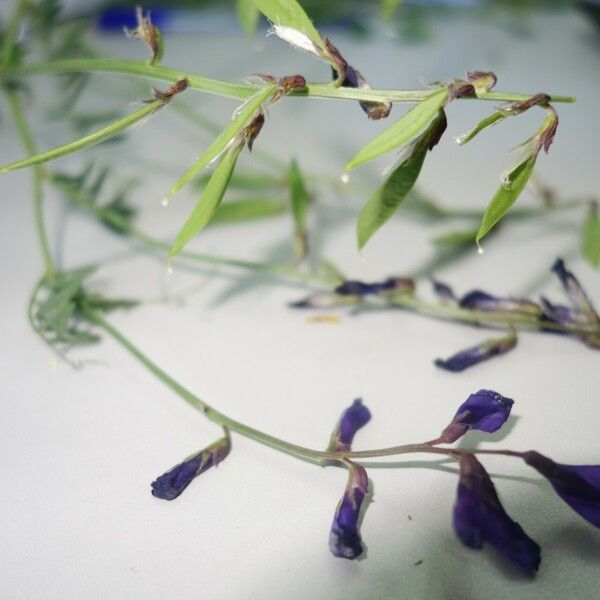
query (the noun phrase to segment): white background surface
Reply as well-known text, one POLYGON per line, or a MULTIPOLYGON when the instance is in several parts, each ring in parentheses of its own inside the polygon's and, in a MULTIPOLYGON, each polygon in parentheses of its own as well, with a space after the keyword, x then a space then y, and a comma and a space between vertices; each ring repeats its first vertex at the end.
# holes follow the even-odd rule
MULTIPOLYGON (((331 557, 327 545, 329 526, 347 476, 341 469, 319 469, 235 435, 231 457, 193 483, 179 499, 169 504, 151 497, 149 483, 159 474, 219 436, 220 430, 175 397, 110 340, 73 356, 94 362, 78 372, 59 362, 31 332, 24 317, 27 297, 41 269, 32 223, 30 174, 24 171, 0 178, 2 277, 2 386, 0 454, 3 485, 0 497, 0 596, 4 598, 144 598, 149 599, 348 598, 598 598, 600 534, 570 511, 533 473, 510 459, 484 461, 492 473, 526 477, 525 482, 499 477, 496 485, 508 511, 542 547, 543 561, 536 579, 527 578, 488 549, 478 552, 463 548, 453 534, 450 519, 456 483, 453 463, 440 466, 421 456, 407 457, 387 470, 374 461, 369 470, 375 493, 361 528, 368 558, 353 563, 331 557)), ((66 216, 60 198, 47 194, 51 240, 64 267, 110 257, 95 279, 98 290, 142 298, 148 302, 128 314, 115 314, 110 320, 183 384, 232 417, 304 446, 323 447, 340 412, 359 395, 373 412, 373 421, 356 437, 355 450, 423 440, 437 434, 470 392, 487 386, 515 399, 514 417, 493 443, 518 449, 535 448, 565 463, 599 463, 599 355, 573 340, 532 333, 522 333, 516 351, 457 376, 434 369, 431 361, 482 339, 488 333, 400 312, 343 315, 340 325, 308 324, 306 314, 289 311, 284 304, 303 296, 306 290, 237 273, 179 266, 167 277, 165 260, 143 253, 99 228, 84 215, 66 216)), ((468 69, 495 69, 500 89, 578 95, 577 105, 559 107, 561 125, 550 156, 540 158, 539 174, 566 195, 590 195, 598 192, 598 39, 587 23, 575 14, 537 18, 531 38, 516 37, 497 26, 457 20, 435 28, 432 45, 408 46, 388 41, 360 43, 335 34, 340 49, 378 88, 417 88, 419 76, 432 80, 461 76, 468 69)), ((461 292, 476 287, 508 295, 544 291, 556 300, 564 299, 558 284, 545 274, 556 256, 562 254, 600 305, 600 278, 576 256, 579 215, 532 224, 512 224, 487 245, 484 256, 471 255, 437 273, 461 292)), ((146 181, 134 196, 141 210, 139 225, 158 236, 171 236, 195 199, 190 190, 165 211, 158 202, 165 189, 209 140, 166 109, 119 145, 109 145, 61 163, 60 168, 74 170, 92 156, 112 163, 119 176, 142 175, 146 181)), ((482 208, 497 186, 497 176, 511 160, 505 150, 532 134, 541 115, 528 115, 503 124, 461 150, 451 140, 493 107, 465 101, 449 108, 450 130, 423 170, 421 187, 447 205, 482 208)), ((273 108, 257 145, 285 157, 297 156, 304 168, 337 174, 344 163, 381 125, 369 123, 356 105, 293 99, 273 108)), ((327 70, 273 40, 249 41, 239 35, 168 38, 166 64, 236 81, 253 72, 304 73, 311 79, 326 78, 327 70)), ((429 238, 447 229, 421 225, 401 215, 376 235, 361 261, 354 247, 353 217, 323 226, 323 250, 352 276, 373 279, 387 274, 412 274, 433 256, 429 238)), ((263 224, 209 230, 193 242, 194 249, 261 260, 281 256, 289 239, 290 222, 284 217, 263 224)), ((85 101, 88 107, 124 107, 141 96, 120 76, 96 76, 85 101)), ((46 122, 37 104, 38 144, 47 149, 73 136, 63 125, 46 122)), ((235 104, 186 91, 199 110, 225 122, 235 104)), ((4 108, 0 157, 3 163, 23 155, 4 108)), ((115 56, 145 56, 134 43, 114 38, 99 41, 115 56)), ((377 170, 370 166, 352 176, 369 189, 376 185, 377 170)), ((322 201, 357 206, 351 199, 323 193, 322 201)), ((54 90, 53 80, 39 78, 38 90, 54 90)), ((481 438, 471 434, 464 442, 471 446, 481 438)))

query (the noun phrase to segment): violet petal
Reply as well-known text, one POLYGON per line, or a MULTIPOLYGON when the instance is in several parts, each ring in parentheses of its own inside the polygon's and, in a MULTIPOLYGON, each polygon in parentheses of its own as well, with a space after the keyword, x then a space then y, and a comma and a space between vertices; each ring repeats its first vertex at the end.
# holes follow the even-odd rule
POLYGON ((172 500, 178 497, 191 482, 194 478, 203 473, 210 468, 220 463, 229 453, 231 447, 229 437, 227 436, 218 440, 210 446, 188 458, 165 473, 152 482, 151 486, 153 495, 158 498, 166 500, 172 500))
POLYGON ((368 477, 365 469, 361 466, 353 463, 349 463, 349 477, 343 497, 338 504, 330 531, 329 546, 331 551, 334 556, 351 560, 357 558, 363 551, 362 541, 358 526, 361 507, 368 490, 368 477))
POLYGON ((344 410, 332 434, 330 442, 328 447, 328 451, 336 452, 337 451, 349 451, 351 447, 355 433, 370 421, 371 414, 368 408, 363 404, 360 398, 354 400, 351 406, 344 410))
POLYGON ((487 542, 507 557, 525 569, 536 571, 540 563, 540 546, 528 536, 519 524, 511 519, 501 504, 493 483, 485 469, 473 455, 463 454, 460 459, 460 475, 455 506, 453 512, 453 523, 456 534, 466 546, 479 549, 487 542))
POLYGON ((469 430, 473 429, 491 433, 497 431, 509 417, 514 401, 494 391, 483 389, 469 396, 467 400, 460 406, 451 422, 440 435, 440 439, 445 443, 453 443, 469 430))
POLYGON ((458 352, 447 359, 436 359, 434 364, 439 367, 452 372, 460 372, 472 366, 496 356, 506 353, 516 346, 517 338, 514 334, 500 338, 489 339, 477 345, 458 352))
POLYGON ((523 457, 526 463, 535 469, 547 479, 560 497, 576 512, 586 520, 595 526, 600 528, 600 465, 566 465, 557 463, 535 451, 524 452, 523 457))

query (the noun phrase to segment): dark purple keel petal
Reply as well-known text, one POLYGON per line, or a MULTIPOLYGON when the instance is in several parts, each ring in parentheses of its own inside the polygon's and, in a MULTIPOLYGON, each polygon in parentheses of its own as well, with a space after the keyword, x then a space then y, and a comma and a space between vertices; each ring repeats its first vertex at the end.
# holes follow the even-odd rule
POLYGON ((517 337, 513 334, 501 338, 489 339, 477 345, 459 352, 446 359, 437 359, 434 364, 439 367, 452 372, 460 372, 468 368, 491 358, 505 353, 514 348, 517 342, 517 337))
POLYGON ((549 321, 568 327, 571 326, 584 326, 589 323, 589 322, 585 314, 578 310, 567 306, 554 304, 543 297, 540 299, 543 311, 543 317, 549 321))
POLYGON ((480 290, 474 290, 464 295, 459 302, 460 307, 473 310, 496 312, 504 312, 541 316, 543 311, 540 306, 530 300, 518 298, 506 297, 497 297, 480 290))
MULTIPOLYGON (((384 103, 364 101, 359 101, 360 106, 370 119, 376 119, 386 118, 389 114, 392 107, 391 103, 384 103)), ((346 67, 345 78, 340 86, 369 90, 371 87, 358 70, 346 63, 346 67)), ((338 75, 337 71, 332 68, 332 74, 333 80, 337 79, 338 75)))
POLYGON ((460 459, 460 476, 457 492, 457 497, 453 512, 453 523, 456 534, 466 546, 476 549, 482 548, 484 543, 488 543, 526 570, 534 571, 538 569, 540 562, 540 547, 527 535, 519 524, 511 519, 501 504, 493 483, 485 469, 473 455, 463 454, 460 459))
POLYGON ((358 528, 358 524, 361 507, 368 490, 368 477, 365 469, 359 465, 348 463, 350 471, 347 485, 343 496, 336 510, 330 532, 329 541, 330 550, 334 556, 353 560, 362 554, 363 550, 362 540, 358 528))
POLYGON ((376 294, 381 290, 381 284, 377 283, 370 284, 355 280, 350 280, 342 283, 334 289, 335 294, 343 296, 351 295, 362 296, 376 294))
POLYGON ((524 452, 523 457, 526 463, 535 469, 547 479, 560 497, 576 512, 586 520, 595 526, 600 528, 600 465, 566 465, 557 463, 535 451, 524 452))
POLYGON ((362 404, 361 398, 354 400, 352 405, 343 412, 331 436, 328 451, 349 451, 351 447, 355 433, 370 421, 371 414, 368 408, 362 404))
POLYGON ((194 478, 203 473, 210 468, 219 464, 229 453, 231 447, 229 435, 218 440, 207 448, 195 454, 157 478, 151 485, 153 495, 158 498, 170 501, 178 497, 191 482, 194 478))
POLYGON ((497 431, 509 417, 514 401, 492 390, 480 390, 474 394, 471 394, 465 402, 460 406, 451 422, 441 434, 440 440, 446 443, 452 443, 458 439, 470 429, 474 429, 491 433, 497 431))

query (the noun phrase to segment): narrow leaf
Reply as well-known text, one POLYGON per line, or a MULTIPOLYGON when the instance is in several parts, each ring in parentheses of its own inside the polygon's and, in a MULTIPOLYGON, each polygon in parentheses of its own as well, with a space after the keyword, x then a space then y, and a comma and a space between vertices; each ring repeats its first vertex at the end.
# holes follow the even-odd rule
POLYGON ((484 129, 504 119, 507 115, 500 112, 496 112, 483 119, 474 127, 470 130, 464 134, 455 138, 457 143, 460 145, 464 145, 470 141, 479 133, 484 129))
POLYGON ((276 87, 275 83, 264 87, 241 106, 232 120, 210 145, 194 164, 184 173, 180 180, 175 183, 168 192, 166 197, 170 198, 216 158, 221 154, 233 138, 240 132, 264 101, 275 93, 276 87))
POLYGON ((8 164, 0 168, 0 173, 11 171, 17 169, 47 162, 98 144, 119 134, 136 123, 142 120, 150 115, 164 104, 162 101, 153 101, 131 114, 93 133, 72 142, 26 159, 8 164))
POLYGON ((404 144, 410 140, 425 127, 444 105, 448 98, 448 91, 444 89, 436 92, 407 112, 404 116, 365 145, 346 166, 348 170, 374 159, 404 144))
POLYGON ((190 240, 210 222, 220 204, 234 169, 238 157, 242 149, 242 145, 237 145, 226 152, 215 169, 200 199, 181 229, 169 251, 169 259, 173 258, 190 240))
POLYGON ((308 252, 307 239, 307 214, 310 197, 305 185, 304 179, 297 163, 296 160, 293 160, 288 171, 288 176, 292 214, 294 219, 294 227, 295 244, 297 252, 300 258, 304 258, 308 252))
POLYGON ((250 37, 254 36, 257 28, 260 12, 252 0, 237 0, 236 5, 237 17, 245 33, 250 37))
MULTIPOLYGON (((230 189, 238 189, 246 191, 260 191, 271 190, 283 187, 285 184, 281 177, 262 173, 257 173, 250 171, 241 171, 238 169, 233 173, 229 186, 230 189)), ((207 172, 197 178, 194 182, 193 186, 200 189, 204 187, 213 173, 207 172)))
POLYGON ((597 214, 593 212, 586 219, 582 233, 582 252, 587 261, 593 266, 597 268, 600 264, 600 221, 597 214))
POLYGON ((288 208, 288 203, 285 199, 271 198, 254 198, 228 202, 220 205, 214 215, 211 224, 226 224, 266 218, 276 216, 285 212, 288 208))
POLYGON ((325 45, 324 41, 299 3, 295 0, 253 0, 257 8, 275 25, 281 26, 296 30, 304 34, 319 48, 324 49, 325 45))
POLYGON ((422 167, 427 151, 427 147, 423 147, 411 155, 395 169, 385 182, 376 191, 369 199, 361 211, 357 225, 357 236, 358 246, 361 250, 375 232, 388 220, 399 207, 416 182, 422 167))
POLYGON ((498 222, 513 205, 525 187, 529 179, 535 165, 537 155, 533 155, 519 165, 508 174, 507 181, 501 184, 488 206, 484 215, 475 240, 477 244, 498 222))

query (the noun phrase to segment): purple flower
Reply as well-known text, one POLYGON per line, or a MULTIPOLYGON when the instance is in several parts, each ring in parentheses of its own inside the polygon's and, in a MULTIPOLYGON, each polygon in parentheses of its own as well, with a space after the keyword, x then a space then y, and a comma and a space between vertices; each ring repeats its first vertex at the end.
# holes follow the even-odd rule
POLYGON ((360 398, 354 400, 351 406, 344 410, 331 436, 330 442, 327 450, 331 452, 346 452, 350 450, 353 439, 357 431, 369 422, 371 418, 371 414, 368 408, 363 404, 360 398))
POLYGON ((514 332, 501 338, 488 339, 477 345, 461 351, 444 360, 440 359, 435 360, 435 365, 449 371, 456 372, 460 372, 472 366, 496 356, 507 352, 514 348, 517 342, 517 338, 514 332))
POLYGON ((412 294, 415 288, 415 284, 413 279, 405 277, 390 277, 380 283, 380 293, 397 295, 402 294, 412 294))
POLYGON ((587 316, 588 322, 592 323, 599 324, 600 320, 591 302, 577 279, 571 272, 567 270, 562 259, 557 259, 551 269, 557 275, 569 297, 582 313, 587 316))
POLYGON ((468 293, 461 298, 459 302, 460 307, 473 310, 499 312, 504 312, 526 314, 537 316, 541 316, 542 310, 540 306, 530 300, 510 297, 496 297, 480 290, 475 290, 468 293))
POLYGON ((568 327, 573 326, 584 326, 588 324, 588 319, 581 311, 567 306, 554 304, 553 304, 542 296, 541 301, 544 318, 554 323, 568 327))
POLYGON ((347 280, 334 289, 335 294, 345 296, 349 295, 362 296, 376 294, 381 290, 381 283, 376 283, 370 284, 355 280, 347 280))
POLYGON ((158 498, 166 500, 172 500, 178 497, 191 482, 196 477, 212 467, 217 465, 226 458, 229 453, 231 448, 230 440, 228 432, 226 436, 218 440, 205 449, 191 456, 162 475, 152 482, 152 495, 158 498))
POLYGON ((452 288, 448 285, 442 282, 436 280, 432 280, 433 289, 435 294, 444 302, 456 302, 456 297, 452 288))
POLYGON ((540 547, 527 535, 519 524, 511 519, 501 504, 491 478, 478 460, 472 454, 462 454, 460 458, 460 475, 455 506, 453 512, 453 523, 456 534, 466 546, 476 549, 481 549, 485 541, 523 568, 529 570, 537 570, 540 563, 540 547))
POLYGON ((586 520, 595 526, 600 528, 600 465, 566 465, 557 463, 535 451, 524 452, 523 457, 526 463, 535 469, 549 481, 559 496, 575 511, 586 520))
MULTIPOLYGON (((349 87, 367 90, 372 88, 358 70, 357 70, 345 62, 345 77, 341 85, 343 87, 349 87)), ((392 107, 391 103, 384 103, 364 101, 359 101, 360 106, 370 119, 377 120, 388 116, 392 107)), ((332 74, 333 80, 337 79, 338 74, 336 70, 332 68, 332 74)))
POLYGON ((465 402, 460 406, 450 424, 442 431, 439 440, 444 443, 453 443, 469 430, 474 429, 490 433, 498 430, 508 418, 514 401, 490 390, 480 390, 474 394, 471 394, 465 402))
POLYGON ((344 494, 337 507, 330 532, 329 543, 330 550, 334 556, 349 559, 355 559, 364 551, 358 525, 361 507, 368 490, 368 478, 365 468, 347 460, 347 465, 349 469, 349 477, 344 494))

